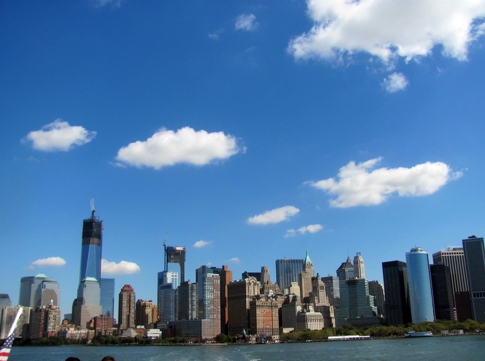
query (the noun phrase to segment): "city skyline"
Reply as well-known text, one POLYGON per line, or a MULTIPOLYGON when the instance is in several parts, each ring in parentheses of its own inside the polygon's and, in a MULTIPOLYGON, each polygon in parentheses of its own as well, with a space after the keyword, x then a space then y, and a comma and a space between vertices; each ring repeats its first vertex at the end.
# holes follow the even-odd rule
POLYGON ((472 7, 470 1, 450 2, 448 8, 432 1, 404 4, 399 8, 365 0, 353 3, 280 1, 210 2, 191 3, 121 0, 55 0, 47 5, 31 0, 19 2, 7 0, 0 5, 0 31, 4 56, 0 59, 1 103, 0 221, 1 273, 10 277, 2 279, 0 293, 9 295, 13 305, 18 302, 20 278, 43 274, 56 280, 61 288, 61 311, 68 314, 78 290, 82 221, 90 216, 90 195, 94 195, 97 215, 103 220, 102 278, 114 278, 116 292, 125 284, 131 284, 140 299, 156 301, 157 274, 164 269, 163 243, 187 248, 185 280, 194 283, 197 267, 228 265, 236 280, 244 271, 257 272, 268 265, 272 282, 276 281, 275 259, 303 259, 308 249, 316 274, 333 276, 341 263, 361 251, 367 279, 382 281, 382 262, 405 259, 405 252, 417 245, 431 254, 460 243, 469 235, 485 235, 485 211, 479 207, 485 200, 484 134, 485 48, 483 0, 472 7))

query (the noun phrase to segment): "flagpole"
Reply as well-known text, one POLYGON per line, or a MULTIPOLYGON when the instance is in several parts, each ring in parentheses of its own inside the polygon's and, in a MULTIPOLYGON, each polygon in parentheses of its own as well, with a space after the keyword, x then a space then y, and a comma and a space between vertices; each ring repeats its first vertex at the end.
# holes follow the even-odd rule
POLYGON ((19 307, 18 311, 17 312, 16 316, 12 324, 9 332, 7 336, 7 337, 11 335, 15 330, 17 326, 17 323, 23 311, 23 307, 19 307))

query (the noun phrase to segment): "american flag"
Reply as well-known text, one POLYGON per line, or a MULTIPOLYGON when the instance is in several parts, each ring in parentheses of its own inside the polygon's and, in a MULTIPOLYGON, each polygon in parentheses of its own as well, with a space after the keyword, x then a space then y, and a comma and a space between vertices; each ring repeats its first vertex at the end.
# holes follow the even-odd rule
POLYGON ((1 350, 0 351, 0 361, 7 361, 10 354, 10 350, 11 350, 15 334, 16 333, 13 333, 9 336, 8 336, 3 345, 1 350))

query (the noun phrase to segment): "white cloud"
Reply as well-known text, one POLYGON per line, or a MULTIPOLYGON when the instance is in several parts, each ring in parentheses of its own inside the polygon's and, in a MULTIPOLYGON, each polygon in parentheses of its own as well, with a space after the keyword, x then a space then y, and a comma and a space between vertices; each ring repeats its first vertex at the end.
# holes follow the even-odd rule
POLYGON ((342 208, 360 206, 376 205, 380 204, 393 194, 400 196, 421 196, 433 194, 451 180, 461 177, 462 172, 453 172, 447 164, 440 162, 428 162, 416 165, 410 168, 382 168, 371 170, 383 159, 380 157, 361 163, 350 162, 339 170, 338 179, 331 178, 315 182, 308 182, 313 186, 337 197, 330 202, 331 206, 342 208))
POLYGON ((224 31, 224 29, 219 29, 213 32, 208 34, 208 37, 211 39, 215 40, 219 40, 219 39, 221 35, 224 31))
POLYGON ((211 244, 211 242, 206 241, 202 240, 198 240, 200 241, 195 242, 193 246, 193 247, 198 248, 202 248, 211 244))
POLYGON ((442 55, 466 61, 469 44, 485 33, 485 2, 474 0, 413 0, 403 1, 373 0, 348 1, 336 0, 308 0, 308 15, 315 23, 311 30, 295 38, 290 42, 288 50, 298 59, 315 58, 334 60, 350 56, 355 53, 364 52, 381 59, 384 63, 388 63, 397 57, 401 57, 408 61, 417 57, 428 56, 436 45, 442 45, 442 55))
POLYGON ((239 258, 235 257, 230 259, 227 261, 231 263, 235 263, 239 264, 241 262, 239 258))
POLYGON ((287 238, 289 237, 293 237, 295 236, 297 232, 303 235, 303 234, 308 233, 314 233, 318 232, 324 228, 322 225, 318 224, 311 224, 313 225, 303 226, 296 230, 295 229, 291 229, 287 230, 285 237, 287 238))
POLYGON ((67 263, 66 262, 63 258, 59 257, 51 257, 43 259, 39 259, 31 263, 31 264, 28 269, 32 269, 36 267, 58 267, 63 266, 67 263))
POLYGON ((161 129, 145 141, 137 141, 119 149, 116 159, 118 165, 124 166, 129 165, 139 167, 150 167, 158 170, 163 167, 173 165, 179 163, 187 163, 200 166, 205 165, 215 160, 225 159, 239 152, 243 152, 244 148, 239 147, 235 138, 231 135, 227 135, 222 132, 209 133, 203 130, 197 131, 189 127, 184 127, 175 132, 171 130, 161 129))
POLYGON ((60 119, 58 119, 53 122, 42 127, 42 130, 33 131, 29 132, 27 136, 21 141, 26 142, 32 142, 32 147, 37 150, 44 151, 69 151, 73 146, 77 146, 85 144, 91 141, 96 135, 96 131, 89 131, 81 126, 70 126, 69 123, 60 119))
POLYGON ((251 31, 256 29, 258 25, 258 24, 256 20, 256 16, 253 14, 240 14, 236 19, 235 28, 236 30, 240 30, 251 31))
POLYGON ((264 213, 248 218, 247 222, 250 224, 258 224, 262 225, 278 223, 288 220, 291 217, 295 215, 299 212, 299 209, 293 206, 286 206, 279 208, 264 212, 264 213))
POLYGON ((405 76, 401 73, 397 73, 395 72, 386 78, 385 78, 381 84, 386 91, 392 93, 402 90, 404 90, 409 83, 405 76))
POLYGON ((118 263, 114 262, 110 262, 105 259, 102 259, 101 264, 101 270, 103 275, 112 275, 131 274, 140 272, 140 267, 135 263, 122 260, 122 261, 118 263))

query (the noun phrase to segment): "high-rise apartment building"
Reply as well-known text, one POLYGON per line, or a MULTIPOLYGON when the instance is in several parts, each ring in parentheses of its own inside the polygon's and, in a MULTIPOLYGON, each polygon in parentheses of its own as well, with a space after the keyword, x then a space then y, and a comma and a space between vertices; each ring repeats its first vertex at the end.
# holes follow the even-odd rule
POLYGON ((252 299, 260 294, 260 283, 253 277, 242 280, 234 281, 228 284, 228 309, 229 313, 228 330, 229 335, 243 334, 243 332, 249 332, 249 317, 250 303, 252 299))
POLYGON ((303 269, 304 261, 303 259, 277 259, 276 262, 276 273, 277 283, 280 289, 284 292, 290 286, 293 281, 299 283, 299 276, 303 269))
POLYGON ((146 328, 149 328, 152 324, 156 322, 156 318, 154 321, 154 316, 156 307, 151 300, 146 300, 138 299, 136 302, 136 313, 135 322, 137 326, 142 325, 146 328))
POLYGON ((135 321, 136 310, 135 301, 135 293, 131 285, 126 284, 122 288, 119 295, 118 314, 118 322, 120 330, 125 330, 129 328, 136 328, 135 321))
POLYGON ((409 298, 410 300, 412 323, 428 322, 432 322, 435 320, 433 300, 433 296, 432 292, 429 265, 428 253, 416 246, 406 253, 406 257, 409 291, 409 298))
POLYGON ((197 319, 198 315, 197 306, 197 283, 191 283, 187 281, 181 284, 178 289, 178 302, 179 304, 178 309, 178 313, 177 320, 192 320, 197 319))
POLYGON ((409 303, 407 266, 405 262, 395 260, 397 261, 382 262, 383 277, 386 301, 385 306, 386 323, 389 325, 404 325, 411 322, 411 315, 409 303))
POLYGON ((366 278, 365 275, 365 271, 364 260, 360 252, 358 252, 354 258, 354 263, 353 261, 354 269, 354 278, 360 279, 362 278, 366 278))
POLYGON ((430 270, 432 285, 434 306, 436 319, 443 320, 456 320, 456 314, 454 306, 454 302, 451 279, 451 275, 449 267, 443 264, 434 264, 430 266, 430 270))
POLYGON ((463 239, 463 246, 466 262, 470 296, 472 307, 473 317, 476 322, 485 322, 485 256, 484 239, 475 236, 471 236, 466 239, 463 239))

